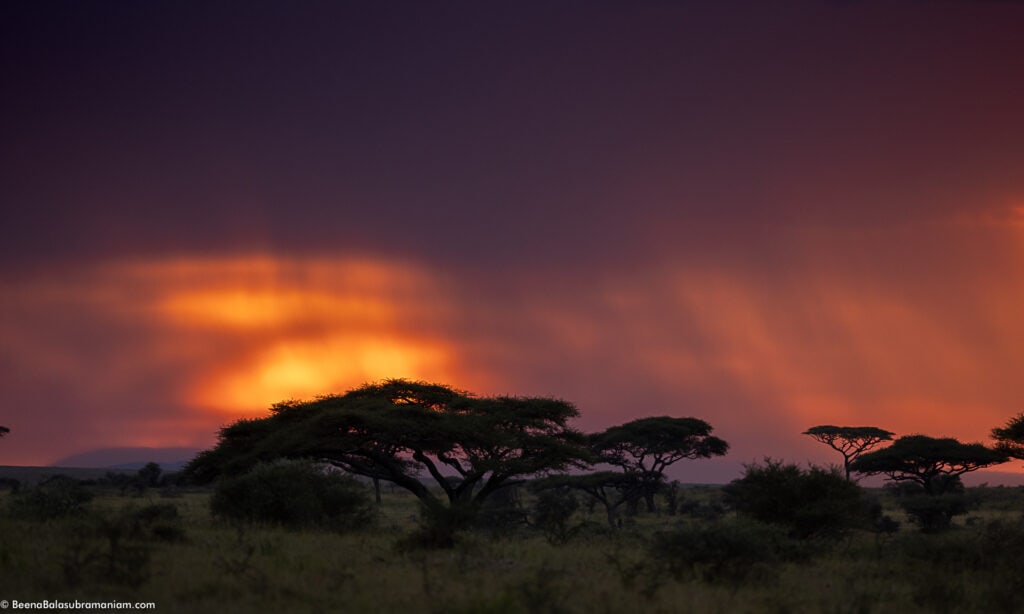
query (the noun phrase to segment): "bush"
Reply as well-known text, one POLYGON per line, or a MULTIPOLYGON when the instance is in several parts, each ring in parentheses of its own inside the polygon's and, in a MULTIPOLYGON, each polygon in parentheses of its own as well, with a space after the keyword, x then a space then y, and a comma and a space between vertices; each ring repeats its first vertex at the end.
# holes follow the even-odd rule
POLYGON ((565 488, 553 488, 540 491, 533 507, 533 524, 543 532, 550 544, 564 544, 578 531, 579 525, 575 526, 571 525, 570 520, 579 507, 579 502, 574 493, 565 488))
POLYGON ((955 516, 966 514, 968 510, 966 498, 962 494, 950 493, 939 495, 921 494, 907 495, 901 498, 900 505, 913 522, 919 526, 922 532, 929 533, 939 532, 948 528, 955 516))
POLYGON ((744 477, 733 481, 723 488, 726 504, 740 513, 756 520, 785 527, 791 536, 803 539, 814 537, 837 538, 851 529, 869 524, 867 507, 862 500, 862 492, 859 486, 847 480, 838 470, 813 467, 803 471, 799 466, 766 459, 764 465, 747 465, 744 477))
POLYGON ((478 510, 470 506, 455 505, 450 507, 440 506, 430 506, 421 504, 420 513, 420 523, 419 527, 396 543, 396 548, 400 553, 424 550, 451 549, 457 544, 457 533, 472 526, 479 518, 478 510))
POLYGON ((959 477, 939 476, 942 480, 936 479, 932 484, 932 494, 927 493, 921 485, 914 483, 899 484, 895 489, 901 507, 922 532, 929 533, 940 532, 950 527, 953 517, 966 514, 972 504, 959 477))
POLYGON ((747 520, 735 520, 696 525, 685 525, 671 532, 663 532, 656 535, 650 550, 651 558, 675 577, 683 579, 698 579, 710 582, 737 583, 760 579, 766 580, 771 578, 778 563, 799 558, 798 551, 787 542, 787 538, 781 528, 747 520))
POLYGON ((528 524, 528 515, 522 504, 519 487, 515 485, 500 488, 492 493, 482 504, 476 517, 472 523, 473 527, 494 535, 509 535, 528 524))
POLYGON ((940 535, 904 534, 893 542, 893 552, 901 569, 905 569, 907 578, 911 580, 914 601, 928 611, 962 611, 967 600, 978 606, 977 611, 994 612, 1020 612, 1020 595, 1024 588, 1024 575, 1021 571, 1021 554, 1024 550, 1024 521, 1018 518, 1011 521, 1001 520, 992 521, 974 530, 952 531, 940 535))
POLYGON ((240 476, 222 478, 217 484, 211 500, 211 511, 215 516, 237 521, 261 522, 293 528, 320 528, 342 531, 352 530, 368 526, 374 522, 376 514, 368 489, 350 476, 326 472, 309 462, 285 461, 258 465, 251 471, 240 476))
POLYGON ((30 490, 22 490, 12 495, 10 501, 10 512, 16 517, 32 520, 48 520, 82 513, 93 497, 92 493, 76 480, 66 476, 54 476, 30 490))
POLYGON ((151 504, 136 510, 129 508, 124 514, 125 521, 128 525, 130 537, 134 539, 175 542, 184 540, 184 533, 177 507, 169 502, 161 504, 151 504))

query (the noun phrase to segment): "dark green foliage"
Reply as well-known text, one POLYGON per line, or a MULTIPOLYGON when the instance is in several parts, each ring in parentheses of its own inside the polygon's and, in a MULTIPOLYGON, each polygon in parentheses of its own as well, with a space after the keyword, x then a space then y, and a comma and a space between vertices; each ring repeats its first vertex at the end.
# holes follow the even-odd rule
POLYGON ((662 494, 666 505, 665 510, 668 516, 674 516, 678 513, 682 499, 680 492, 680 487, 678 482, 673 481, 665 485, 662 489, 662 494))
POLYGON ((971 502, 958 476, 949 476, 941 475, 934 478, 930 494, 916 482, 907 482, 894 489, 901 507, 911 519, 923 532, 930 533, 942 531, 950 527, 953 517, 966 514, 969 510, 971 502))
POLYGON ((211 510, 215 516, 231 520, 268 523, 293 528, 321 528, 342 531, 364 528, 374 523, 375 511, 368 489, 353 478, 335 473, 328 473, 308 462, 282 461, 258 465, 246 475, 222 478, 217 484, 211 500, 211 510))
POLYGON ((698 579, 715 583, 743 583, 774 578, 775 568, 781 561, 798 559, 799 549, 789 543, 784 531, 778 527, 748 520, 737 519, 727 522, 715 522, 683 525, 673 531, 657 533, 650 548, 651 559, 676 577, 682 579, 698 579))
POLYGON ((533 525, 542 531, 549 542, 555 544, 562 544, 568 541, 581 525, 575 525, 570 521, 579 507, 579 502, 572 491, 566 487, 543 490, 539 492, 533 507, 532 520, 533 525))
POLYGON ((136 477, 143 487, 154 488, 159 486, 162 472, 160 465, 154 462, 149 462, 142 468, 138 472, 136 477))
POLYGON ((54 476, 31 489, 20 491, 10 497, 10 511, 15 517, 32 520, 48 520, 82 513, 93 498, 93 494, 76 480, 66 476, 54 476))
POLYGON ((174 504, 167 503, 151 504, 130 512, 127 516, 127 521, 131 524, 129 533, 132 538, 153 541, 177 542, 184 539, 184 533, 178 509, 174 504))
POLYGON ((799 538, 822 537, 839 537, 851 529, 867 524, 866 510, 861 499, 862 493, 860 487, 849 481, 838 471, 813 467, 805 471, 797 465, 766 459, 763 465, 747 465, 744 476, 724 487, 725 503, 739 513, 762 522, 783 526, 792 536, 799 538))
POLYGON ((940 535, 906 534, 892 543, 890 553, 913 582, 913 596, 916 603, 929 611, 954 612, 966 610, 1013 613, 1021 611, 1020 596, 1024 588, 1024 520, 1018 518, 1011 521, 997 520, 971 531, 953 531, 940 535), (974 590, 969 603, 966 592, 968 586, 974 590))
POLYGON ((967 513, 969 502, 965 496, 960 476, 971 471, 1007 461, 1004 451, 990 449, 980 444, 965 444, 951 438, 939 439, 917 435, 898 438, 891 446, 862 456, 853 463, 853 470, 868 474, 883 474, 903 486, 897 490, 901 496, 901 506, 923 532, 936 532, 948 528, 953 517, 967 513))
POLYGON ((89 580, 118 585, 137 587, 146 582, 151 575, 150 564, 153 542, 183 542, 185 534, 177 508, 170 504, 155 504, 138 508, 131 506, 101 515, 95 512, 76 519, 72 525, 61 560, 61 567, 65 582, 70 587, 76 587, 89 580))
POLYGON ((535 481, 532 487, 539 492, 550 489, 573 489, 584 493, 604 506, 609 527, 614 530, 623 524, 617 512, 622 505, 638 501, 643 495, 646 482, 642 476, 634 472, 624 472, 605 471, 582 475, 554 475, 535 481))
POLYGON ((493 536, 509 536, 528 525, 528 513, 522 503, 519 485, 514 485, 497 490, 481 504, 471 521, 472 528, 489 534, 493 536))
POLYGON ((902 508, 916 525, 924 532, 938 532, 949 528, 953 517, 966 514, 968 510, 966 498, 960 493, 947 493, 939 495, 928 495, 924 493, 904 496, 900 502, 902 508))
POLYGON ((449 549, 455 547, 458 541, 457 534, 477 522, 478 516, 475 511, 461 506, 449 507, 436 507, 421 504, 420 524, 413 532, 399 540, 396 544, 396 549, 400 552, 411 552, 419 550, 428 550, 449 549))

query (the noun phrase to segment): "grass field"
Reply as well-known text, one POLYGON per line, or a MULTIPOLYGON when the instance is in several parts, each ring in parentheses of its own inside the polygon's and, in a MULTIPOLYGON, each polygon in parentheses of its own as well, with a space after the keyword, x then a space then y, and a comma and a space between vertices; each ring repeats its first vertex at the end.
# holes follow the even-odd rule
MULTIPOLYGON (((1024 612, 1024 540, 1020 516, 1024 500, 1019 488, 978 491, 982 504, 952 530, 938 535, 921 535, 904 520, 900 531, 890 536, 861 531, 836 542, 801 542, 799 556, 766 565, 757 562, 739 577, 676 573, 652 555, 652 545, 667 531, 719 522, 695 517, 643 514, 629 519, 619 531, 601 527, 602 512, 581 510, 573 522, 587 525, 565 543, 551 543, 539 532, 524 526, 498 532, 481 530, 462 533, 453 549, 401 551, 395 544, 418 527, 418 504, 411 495, 386 490, 375 529, 346 534, 225 523, 209 516, 209 493, 192 491, 166 498, 155 488, 130 498, 105 490, 89 503, 87 512, 49 521, 18 519, 6 511, 12 495, 0 492, 0 599, 24 601, 54 600, 154 602, 160 612, 402 612, 415 613, 826 612, 1024 612), (166 518, 162 529, 139 529, 140 510, 173 506, 179 518, 166 518)), ((715 488, 684 489, 684 502, 716 497, 715 488)), ((901 516, 890 501, 885 501, 888 514, 901 516)))

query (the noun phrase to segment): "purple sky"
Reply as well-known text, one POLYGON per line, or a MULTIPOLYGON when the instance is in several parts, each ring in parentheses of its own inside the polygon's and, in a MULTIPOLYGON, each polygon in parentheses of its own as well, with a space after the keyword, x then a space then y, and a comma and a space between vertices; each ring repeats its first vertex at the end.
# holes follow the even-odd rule
MULTIPOLYGON (((799 432, 818 423, 862 424, 976 441, 1023 409, 1024 321, 1024 5, 1013 2, 896 2, 840 2, 170 3, 13 2, 0 5, 0 419, 12 432, 0 442, 0 464, 44 464, 69 454, 105 446, 208 446, 218 426, 242 416, 258 416, 276 399, 340 391, 383 376, 430 378, 479 392, 553 395, 577 403, 588 431, 645 415, 693 415, 707 420, 734 446, 731 463, 771 457, 827 463, 835 458, 799 432)), ((680 477, 700 479, 697 462, 680 477)))

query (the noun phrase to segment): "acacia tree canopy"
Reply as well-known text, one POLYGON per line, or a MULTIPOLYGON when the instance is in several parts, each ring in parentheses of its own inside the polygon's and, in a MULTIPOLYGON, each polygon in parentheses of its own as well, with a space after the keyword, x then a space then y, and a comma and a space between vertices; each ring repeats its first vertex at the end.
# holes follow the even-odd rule
POLYGON ((812 427, 803 433, 810 436, 818 442, 826 444, 842 454, 844 461, 844 468, 846 477, 849 481, 851 470, 851 463, 863 454, 878 446, 881 442, 892 440, 893 433, 877 427, 859 426, 855 427, 826 425, 812 427))
POLYGON ((389 481, 415 494, 428 507, 441 510, 445 505, 418 476, 427 474, 447 496, 449 506, 476 507, 499 488, 522 482, 526 476, 572 467, 589 459, 584 436, 566 424, 579 413, 569 402, 549 398, 479 397, 447 386, 398 379, 367 385, 340 395, 323 396, 311 401, 288 401, 276 404, 266 418, 241 420, 221 430, 218 446, 197 456, 185 470, 198 482, 245 472, 260 462, 283 458, 306 458, 328 463, 357 475, 389 481))
POLYGON ((8 427, 0 426, 0 437, 2 437, 11 431, 8 427))
POLYGON ((997 442, 997 449, 1010 457, 1020 459, 1024 459, 1024 412, 1012 418, 1005 426, 993 429, 992 436, 997 442))
POLYGON ((642 491, 647 503, 648 511, 654 511, 654 494, 664 478, 664 472, 667 467, 683 459, 708 458, 727 454, 729 446, 727 442, 711 434, 713 428, 705 421, 690 417, 680 418, 664 416, 657 416, 634 420, 591 436, 591 445, 601 461, 639 475, 643 481, 642 491))
POLYGON ((986 447, 979 443, 965 444, 953 438, 934 438, 922 435, 902 436, 889 446, 860 456, 850 465, 853 471, 870 475, 883 474, 893 481, 910 481, 920 485, 926 494, 933 495, 942 494, 942 489, 963 474, 1008 461, 1007 456, 1003 452, 986 447))
POLYGON ((643 493, 644 485, 643 476, 635 472, 602 471, 588 474, 574 475, 565 474, 549 476, 533 483, 532 487, 538 491, 566 487, 583 492, 604 506, 609 527, 613 529, 617 528, 618 510, 622 504, 636 499, 643 493))

